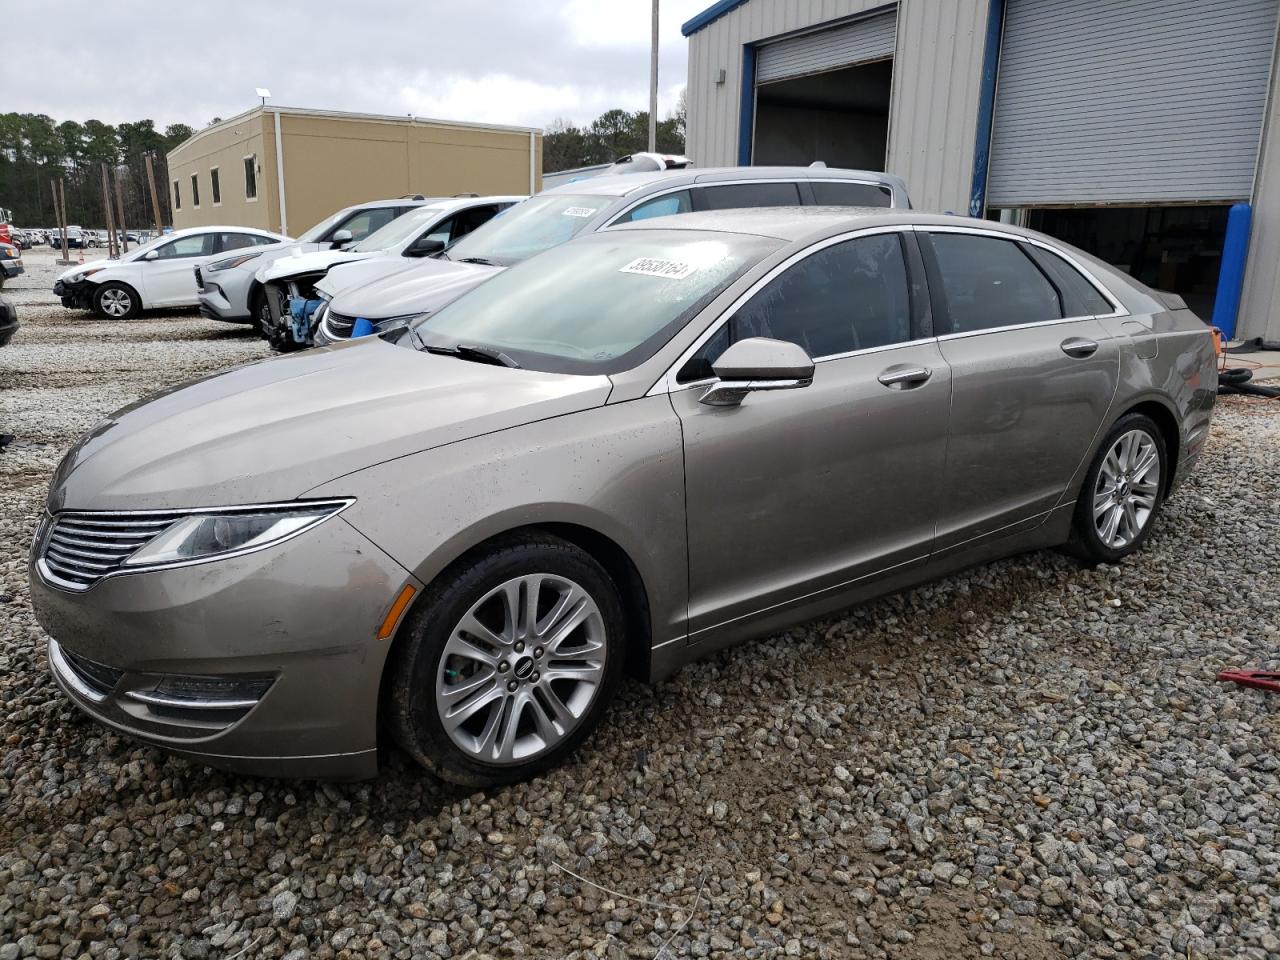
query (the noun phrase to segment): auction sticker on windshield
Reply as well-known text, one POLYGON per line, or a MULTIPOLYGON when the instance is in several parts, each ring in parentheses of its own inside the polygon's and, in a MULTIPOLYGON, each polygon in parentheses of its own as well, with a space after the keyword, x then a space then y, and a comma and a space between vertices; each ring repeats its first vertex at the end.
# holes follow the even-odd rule
POLYGON ((562 215, 581 218, 586 218, 592 216, 596 211, 588 207, 575 206, 566 208, 562 211, 562 215))
POLYGON ((683 279, 693 273, 695 268, 692 264, 655 258, 644 257, 635 259, 621 268, 619 272, 637 274, 674 279, 683 279))

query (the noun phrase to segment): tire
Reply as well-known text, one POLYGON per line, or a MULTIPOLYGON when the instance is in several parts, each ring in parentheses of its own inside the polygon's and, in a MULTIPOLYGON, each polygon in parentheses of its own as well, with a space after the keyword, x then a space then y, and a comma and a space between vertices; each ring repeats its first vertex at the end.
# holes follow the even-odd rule
POLYGON ((542 534, 526 534, 502 541, 455 564, 426 591, 401 629, 390 667, 386 711, 396 740, 417 762, 443 780, 471 787, 488 787, 525 780, 553 766, 573 752, 601 721, 619 681, 623 669, 625 622, 617 588, 603 568, 587 553, 562 539, 542 534), (518 611, 513 625, 509 612, 512 606, 523 612, 531 588, 536 598, 533 628, 518 611), (553 642, 562 656, 553 658, 553 642), (467 621, 473 628, 462 637, 467 621))
POLYGON ((133 288, 121 282, 110 281, 100 285, 93 295, 92 304, 94 311, 100 316, 108 319, 119 320, 129 319, 137 316, 141 310, 140 298, 133 288))
MULTIPOLYGON (((258 295, 260 305, 255 310, 259 330, 275 352, 286 353, 304 349, 306 344, 298 343, 293 337, 289 324, 286 302, 279 303, 280 324, 276 323, 272 320, 266 298, 272 295, 272 290, 264 288, 258 295)), ((275 294, 279 302, 284 300, 279 294, 275 294)))
POLYGON ((250 301, 251 322, 259 334, 270 343, 269 329, 271 325, 270 311, 266 299, 265 291, 258 287, 253 290, 250 301))
POLYGON ((1095 455, 1077 500, 1068 552, 1089 564, 1117 562, 1141 548, 1149 537, 1164 500, 1165 481, 1168 475, 1168 456, 1162 433, 1154 420, 1142 414, 1130 413, 1120 418, 1107 434, 1095 455))

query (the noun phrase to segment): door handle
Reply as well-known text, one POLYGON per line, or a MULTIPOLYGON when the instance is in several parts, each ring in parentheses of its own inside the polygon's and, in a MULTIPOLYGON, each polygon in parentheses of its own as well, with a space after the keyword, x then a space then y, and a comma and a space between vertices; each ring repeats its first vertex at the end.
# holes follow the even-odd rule
POLYGON ((1061 350, 1067 355, 1074 358, 1087 358, 1097 351, 1099 345, 1095 342, 1084 338, 1073 337, 1065 340, 1060 344, 1061 350))
POLYGON ((922 384, 931 377, 932 372, 929 368, 919 367, 915 368, 899 369, 891 368, 881 373, 878 377, 879 382, 887 387, 901 389, 905 389, 922 384))

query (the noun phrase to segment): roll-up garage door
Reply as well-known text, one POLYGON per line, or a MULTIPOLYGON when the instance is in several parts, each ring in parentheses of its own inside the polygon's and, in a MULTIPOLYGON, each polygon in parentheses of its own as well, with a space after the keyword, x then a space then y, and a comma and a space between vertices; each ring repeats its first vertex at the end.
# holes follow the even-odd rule
POLYGON ((998 82, 987 201, 993 207, 1107 203, 1152 203, 1247 200, 1251 193, 1267 94, 1278 3, 1274 0, 1007 0, 998 82))
POLYGON ((896 10, 892 10, 843 25, 777 42, 760 48, 756 66, 756 80, 758 84, 826 71, 870 61, 889 58, 894 54, 896 30, 896 10))

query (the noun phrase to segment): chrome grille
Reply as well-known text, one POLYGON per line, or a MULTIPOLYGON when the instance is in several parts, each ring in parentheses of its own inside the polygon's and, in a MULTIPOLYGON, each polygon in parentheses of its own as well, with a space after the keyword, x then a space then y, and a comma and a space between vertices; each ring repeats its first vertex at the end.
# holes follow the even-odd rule
POLYGON ((120 570, 125 560, 184 514, 175 512, 128 514, 92 513, 65 513, 57 515, 48 524, 38 548, 38 558, 46 577, 59 586, 74 590, 85 590, 105 577, 120 570))
POLYGON ((329 309, 323 319, 327 334, 334 339, 342 339, 349 338, 357 318, 339 314, 329 309))

